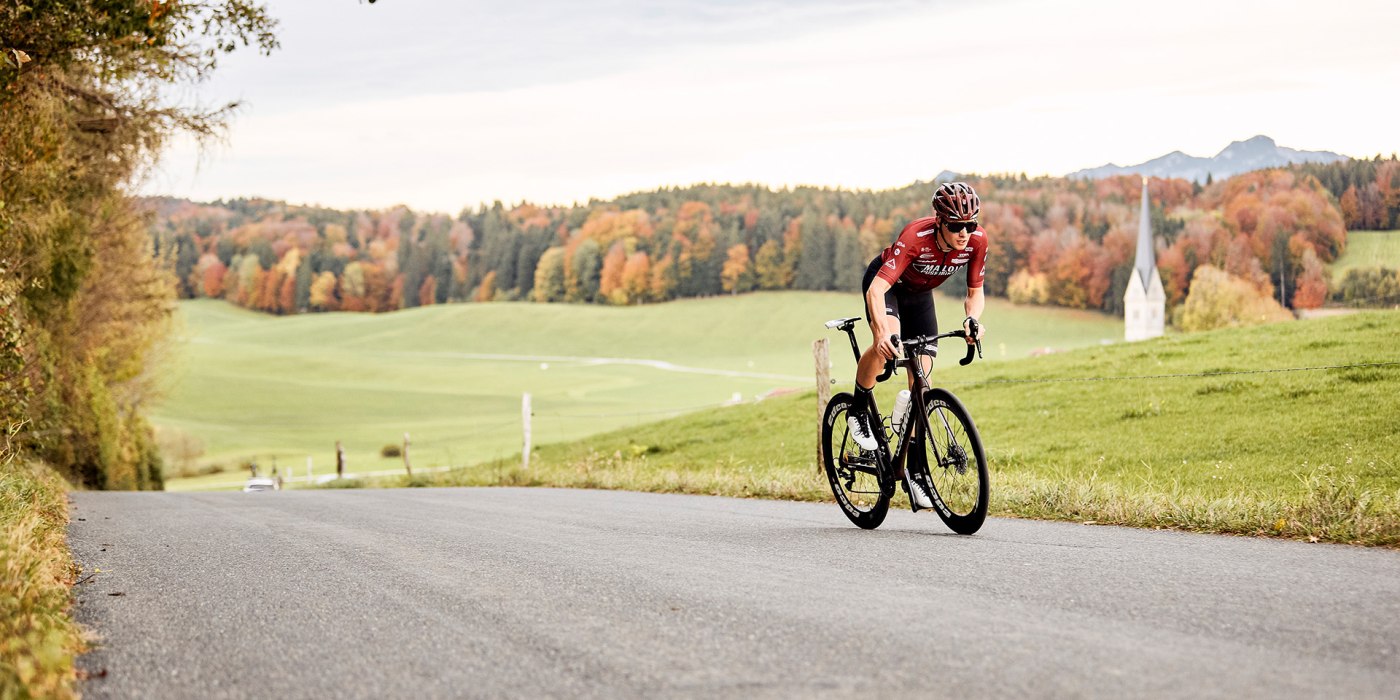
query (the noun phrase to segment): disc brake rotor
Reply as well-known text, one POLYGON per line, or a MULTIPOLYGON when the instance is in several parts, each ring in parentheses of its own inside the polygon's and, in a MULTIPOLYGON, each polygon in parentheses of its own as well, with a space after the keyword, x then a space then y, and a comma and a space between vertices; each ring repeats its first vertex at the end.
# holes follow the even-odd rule
POLYGON ((965 474, 968 467, 968 458, 965 450, 959 444, 953 443, 948 446, 947 456, 943 461, 943 467, 951 467, 960 475, 965 474))

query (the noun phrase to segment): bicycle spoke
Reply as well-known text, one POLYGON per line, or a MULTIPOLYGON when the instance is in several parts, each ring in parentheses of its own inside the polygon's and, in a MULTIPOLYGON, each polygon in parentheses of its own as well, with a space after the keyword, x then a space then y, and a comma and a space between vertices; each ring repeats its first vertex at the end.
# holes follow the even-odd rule
POLYGON ((948 407, 939 405, 931 409, 927 466, 934 488, 948 509, 955 515, 961 516, 969 514, 977 507, 980 496, 980 483, 976 466, 972 465, 971 444, 966 428, 959 419, 948 407))
POLYGON ((831 431, 831 443, 826 446, 833 471, 833 486, 841 490, 845 498, 856 511, 866 512, 882 506, 878 467, 873 456, 861 449, 856 443, 845 423, 845 412, 836 418, 840 427, 831 431))

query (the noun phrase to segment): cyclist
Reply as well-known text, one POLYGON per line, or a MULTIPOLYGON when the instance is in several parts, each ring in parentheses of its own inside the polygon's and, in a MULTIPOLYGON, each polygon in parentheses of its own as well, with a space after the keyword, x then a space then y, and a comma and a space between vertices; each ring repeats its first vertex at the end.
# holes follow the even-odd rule
MULTIPOLYGON (((940 184, 931 199, 932 216, 916 219, 904 227, 895 242, 870 262, 863 281, 866 315, 875 339, 858 361, 855 385, 855 404, 847 417, 852 437, 863 450, 875 450, 877 445, 869 409, 872 389, 885 361, 895 358, 900 351, 889 339, 894 335, 913 337, 938 334, 932 291, 961 269, 967 268, 964 327, 969 345, 975 342, 971 328, 984 311, 985 301, 982 288, 987 250, 987 234, 977 223, 981 203, 973 188, 962 181, 940 184)), ((903 478, 911 498, 921 509, 933 506, 924 487, 914 480, 903 478)), ((937 345, 929 345, 920 361, 926 373, 930 370, 937 345)), ((977 338, 981 337, 986 327, 977 324, 977 338)))

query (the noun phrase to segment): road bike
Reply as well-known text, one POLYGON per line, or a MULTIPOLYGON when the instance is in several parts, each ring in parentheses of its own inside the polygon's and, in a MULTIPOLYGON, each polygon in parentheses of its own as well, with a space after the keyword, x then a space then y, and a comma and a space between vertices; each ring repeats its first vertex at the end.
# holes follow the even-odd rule
MULTIPOLYGON (((989 496, 989 478, 981 438, 966 408, 949 390, 931 387, 918 355, 942 338, 966 338, 966 333, 962 330, 901 341, 892 335, 894 346, 903 350, 903 356, 887 362, 876 382, 884 382, 902 366, 913 379, 906 417, 883 418, 872 396, 866 411, 878 444, 876 450, 863 450, 850 434, 847 418, 857 398, 847 391, 834 395, 824 411, 821 434, 824 467, 837 502, 850 521, 863 529, 874 529, 884 522, 901 473, 925 486, 934 510, 949 528, 959 534, 974 534, 986 520, 989 496)), ((830 320, 825 327, 846 332, 858 362, 860 354, 853 329, 860 317, 830 320)), ((981 355, 981 343, 967 344, 967 354, 959 363, 965 366, 981 355)), ((912 511, 923 510, 910 499, 912 511)), ((978 330, 974 319, 971 330, 975 337, 978 330)))

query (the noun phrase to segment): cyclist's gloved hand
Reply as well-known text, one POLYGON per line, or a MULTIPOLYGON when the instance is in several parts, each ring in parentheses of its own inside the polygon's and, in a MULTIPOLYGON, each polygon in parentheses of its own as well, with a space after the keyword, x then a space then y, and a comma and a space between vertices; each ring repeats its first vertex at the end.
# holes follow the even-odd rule
POLYGON ((970 345, 975 343, 982 338, 985 333, 985 325, 974 318, 969 316, 963 321, 963 330, 965 334, 965 342, 970 345))
POLYGON ((881 357, 886 360, 893 360, 899 358, 899 350, 896 345, 898 335, 882 334, 881 339, 877 344, 878 351, 881 357))

